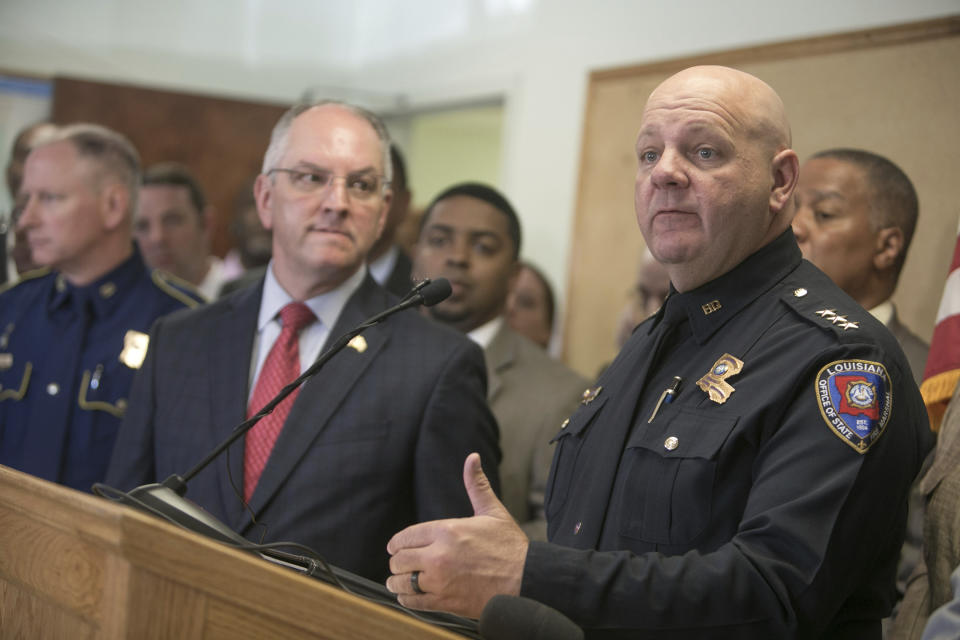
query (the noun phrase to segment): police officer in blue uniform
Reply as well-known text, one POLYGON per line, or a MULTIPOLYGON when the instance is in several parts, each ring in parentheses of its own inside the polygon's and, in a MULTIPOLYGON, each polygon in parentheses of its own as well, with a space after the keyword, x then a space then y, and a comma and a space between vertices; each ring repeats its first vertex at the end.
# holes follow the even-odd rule
POLYGON ((646 106, 637 143, 639 164, 635 195, 638 222, 650 249, 671 275, 672 291, 661 311, 638 327, 616 360, 584 395, 580 406, 559 432, 546 503, 550 543, 526 542, 485 485, 475 457, 467 458, 464 480, 478 516, 471 519, 420 524, 398 533, 390 543, 392 577, 386 583, 405 605, 477 616, 495 593, 525 596, 561 611, 595 637, 690 638, 881 638, 880 620, 891 610, 895 567, 904 532, 907 493, 930 443, 925 411, 904 354, 888 331, 801 256, 790 227, 798 168, 782 103, 770 87, 748 74, 722 67, 697 67, 675 74, 654 91, 646 106))
POLYGON ((44 268, 24 275, 22 282, 0 293, 0 463, 84 491, 104 477, 133 376, 145 356, 150 325, 160 316, 198 303, 198 295, 146 268, 131 239, 131 221, 139 177, 139 156, 127 139, 108 129, 93 125, 69 125, 30 151, 17 202, 23 208, 17 224, 28 238, 34 260, 44 268))

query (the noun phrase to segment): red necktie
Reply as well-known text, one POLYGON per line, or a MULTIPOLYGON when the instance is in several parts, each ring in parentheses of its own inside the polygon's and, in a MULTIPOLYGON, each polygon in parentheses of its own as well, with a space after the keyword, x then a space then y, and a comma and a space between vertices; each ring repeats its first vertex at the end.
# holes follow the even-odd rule
MULTIPOLYGON (((299 334, 302 329, 316 320, 315 315, 303 302, 291 302, 280 311, 282 330, 272 347, 261 369, 248 407, 247 418, 252 417, 284 387, 300 375, 299 334)), ((261 419, 245 436, 244 472, 244 499, 249 502, 279 434, 299 392, 299 388, 285 398, 272 412, 261 419)))

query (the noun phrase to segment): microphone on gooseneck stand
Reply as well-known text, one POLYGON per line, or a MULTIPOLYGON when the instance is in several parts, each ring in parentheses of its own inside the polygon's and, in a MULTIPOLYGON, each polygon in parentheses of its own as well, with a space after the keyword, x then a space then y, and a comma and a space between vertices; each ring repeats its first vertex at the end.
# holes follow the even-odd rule
POLYGON ((496 595, 486 604, 479 619, 479 634, 485 640, 584 640, 584 630, 557 610, 535 600, 518 596, 496 595))
POLYGON ((453 292, 449 281, 443 278, 434 280, 426 279, 416 285, 398 304, 379 313, 342 335, 301 375, 285 387, 256 414, 238 425, 228 437, 184 475, 173 474, 160 483, 153 483, 136 487, 125 494, 97 482, 92 490, 99 495, 119 495, 121 501, 141 509, 146 509, 169 519, 189 529, 228 543, 249 542, 231 529, 183 497, 187 489, 187 482, 195 476, 276 407, 280 402, 312 376, 328 361, 348 344, 357 335, 396 313, 418 305, 432 306, 447 298, 453 292))

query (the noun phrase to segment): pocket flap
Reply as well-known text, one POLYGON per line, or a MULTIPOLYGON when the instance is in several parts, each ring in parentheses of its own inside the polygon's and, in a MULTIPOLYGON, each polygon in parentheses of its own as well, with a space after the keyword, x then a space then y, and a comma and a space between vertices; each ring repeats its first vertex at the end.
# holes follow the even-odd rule
POLYGON ((710 411, 681 408, 660 425, 649 425, 644 429, 635 429, 628 439, 627 448, 643 448, 665 458, 692 458, 713 459, 737 423, 739 416, 721 415, 710 411))
POLYGON ((572 435, 580 435, 591 422, 593 418, 600 409, 607 402, 607 396, 596 399, 588 404, 583 404, 566 420, 561 424, 558 433, 550 440, 550 444, 556 442, 565 436, 572 435))

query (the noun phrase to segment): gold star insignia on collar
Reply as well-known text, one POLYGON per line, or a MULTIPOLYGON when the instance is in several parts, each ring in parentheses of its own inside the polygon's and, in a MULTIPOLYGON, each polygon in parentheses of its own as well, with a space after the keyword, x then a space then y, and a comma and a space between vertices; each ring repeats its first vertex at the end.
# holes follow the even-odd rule
POLYGON ((830 320, 836 317, 836 313, 834 310, 825 309, 818 311, 817 310, 816 314, 823 318, 830 320))
POLYGON ((844 316, 840 315, 837 315, 830 321, 834 324, 842 324, 840 325, 847 323, 848 321, 844 316))
POLYGON ((116 293, 117 289, 116 285, 112 282, 107 282, 100 286, 99 291, 101 297, 106 299, 112 297, 116 293))
POLYGON ((860 325, 856 322, 852 321, 848 321, 841 325, 844 330, 851 329, 858 329, 860 325))
POLYGON ((597 396, 601 391, 603 387, 598 385, 597 387, 589 388, 584 391, 582 395, 581 404, 586 405, 590 404, 597 396))

